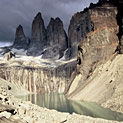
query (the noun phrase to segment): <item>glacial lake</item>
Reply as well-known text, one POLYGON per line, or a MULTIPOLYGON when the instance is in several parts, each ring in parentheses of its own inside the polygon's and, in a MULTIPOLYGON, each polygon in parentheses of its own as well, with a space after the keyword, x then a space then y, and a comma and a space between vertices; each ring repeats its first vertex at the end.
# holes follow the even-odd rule
POLYGON ((20 98, 26 101, 31 101, 32 103, 40 106, 43 107, 50 109, 54 109, 61 112, 69 112, 71 115, 74 111, 77 114, 89 116, 97 118, 101 118, 109 120, 123 121, 123 114, 121 113, 112 111, 109 109, 104 108, 99 105, 95 103, 82 101, 74 101, 66 99, 66 97, 64 95, 55 93, 50 93, 52 94, 34 94, 23 96, 17 97, 20 98))

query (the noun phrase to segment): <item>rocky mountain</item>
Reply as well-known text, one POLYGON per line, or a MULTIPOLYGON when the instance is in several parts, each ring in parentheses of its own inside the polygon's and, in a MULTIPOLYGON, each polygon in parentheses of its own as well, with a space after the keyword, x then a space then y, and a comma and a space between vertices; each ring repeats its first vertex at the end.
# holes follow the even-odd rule
POLYGON ((24 33, 23 28, 20 24, 16 29, 15 39, 14 43, 12 47, 18 49, 27 49, 30 43, 30 39, 26 37, 24 33))
POLYGON ((71 49, 71 58, 74 57, 78 56, 77 55, 77 48, 79 43, 86 37, 87 33, 91 31, 92 30, 91 23, 90 15, 89 11, 85 12, 79 12, 75 14, 74 15, 71 20, 70 23, 68 31, 68 36, 69 46, 71 49))
POLYGON ((27 51, 27 55, 38 56, 36 55, 41 55, 44 47, 45 47, 46 43, 46 29, 45 28, 43 19, 41 13, 39 12, 34 19, 32 23, 32 28, 31 41, 27 51))
MULTIPOLYGON (((49 92, 65 93, 67 98, 74 100, 83 100, 100 103, 104 107, 109 108, 115 111, 123 112, 123 104, 122 106, 123 98, 123 79, 122 81, 123 73, 123 33, 123 24, 122 7, 123 3, 122 0, 116 1, 118 0, 99 0, 98 4, 90 4, 89 8, 85 9, 81 12, 76 13, 71 19, 68 31, 68 37, 64 29, 63 23, 60 18, 51 18, 47 28, 45 28, 43 19, 41 13, 38 13, 34 19, 32 25, 32 34, 31 39, 29 42, 24 34, 22 26, 18 26, 16 33, 15 40, 14 44, 12 48, 19 49, 27 49, 27 54, 32 56, 22 56, 16 57, 12 57, 9 59, 0 59, 0 77, 10 82, 14 86, 16 82, 20 87, 22 86, 27 90, 31 92, 38 93, 51 93, 49 92), (68 59, 72 59, 67 61, 63 61, 62 59, 68 59), (36 56, 41 56, 42 57, 33 57, 36 56)), ((22 113, 25 115, 26 117, 26 113, 22 113)))
MULTIPOLYGON (((76 69, 73 74, 74 75, 72 78, 68 87, 67 94, 69 98, 73 99, 77 99, 82 100, 80 99, 91 101, 95 101, 99 103, 105 102, 106 100, 112 96, 115 92, 116 86, 117 86, 123 82, 121 80, 118 84, 116 80, 119 80, 122 75, 119 75, 119 79, 114 77, 112 79, 112 74, 119 71, 118 66, 108 77, 109 72, 108 72, 110 68, 107 67, 107 70, 105 67, 105 71, 107 71, 107 74, 105 73, 104 77, 103 75, 104 70, 101 75, 99 74, 102 70, 99 70, 98 66, 105 66, 106 63, 114 60, 117 55, 118 51, 119 52, 117 48, 122 45, 121 44, 118 36, 119 30, 119 26, 117 22, 117 16, 119 12, 117 8, 117 4, 113 1, 101 1, 101 0, 96 4, 91 4, 90 8, 85 11, 84 13, 89 13, 90 15, 90 21, 92 25, 93 23, 93 30, 89 33, 86 36, 79 44, 78 49, 78 55, 77 59, 78 63, 76 69), (95 73, 98 68, 98 71, 95 75, 95 73), (100 93, 100 96, 97 95, 100 93), (106 74, 107 75, 107 79, 106 76, 106 74)), ((121 38, 120 38, 121 41, 123 39, 121 38)), ((122 34, 121 32, 120 35, 122 34)))
POLYGON ((47 30, 47 48, 44 52, 43 54, 43 58, 54 58, 58 59, 62 57, 63 57, 64 53, 64 51, 68 48, 68 44, 67 35, 64 29, 63 24, 64 23, 60 20, 61 19, 57 17, 56 19, 52 18, 51 19, 48 25, 47 30))
MULTIPOLYGON (((83 41, 86 37, 89 32, 92 32, 96 30, 101 26, 110 27, 114 29, 118 35, 119 41, 119 45, 117 49, 118 52, 121 53, 123 52, 122 35, 123 31, 122 26, 123 15, 122 17, 122 4, 121 0, 119 1, 120 3, 116 0, 98 0, 100 1, 96 4, 91 3, 89 7, 90 8, 85 8, 83 11, 75 13, 72 17, 70 21, 70 23, 68 31, 68 37, 64 29, 64 27, 63 23, 60 18, 57 17, 56 19, 52 18, 51 19, 47 27, 48 28, 45 28, 44 21, 42 16, 40 12, 37 14, 32 23, 32 30, 31 39, 26 38, 25 34, 24 33, 23 28, 21 25, 17 27, 14 44, 13 47, 17 49, 27 49, 26 55, 31 56, 42 56, 42 58, 58 59, 62 58, 63 59, 70 59, 76 57, 77 57, 78 47, 79 43, 83 41), (111 8, 112 8, 115 7, 115 11, 113 13, 111 8), (114 20, 114 16, 116 20, 118 24, 116 27, 116 23, 114 20), (119 24, 119 30, 117 29, 119 24), (118 9, 118 14, 117 12, 118 9)), ((10 49, 6 50, 10 52, 10 49)))
POLYGON ((48 26, 46 30, 45 27, 43 19, 41 13, 39 12, 34 19, 32 25, 32 30, 31 41, 29 46, 27 50, 27 55, 32 56, 37 56, 42 55, 42 58, 52 58, 58 59, 64 56, 64 52, 68 47, 68 42, 66 33, 63 26, 63 22, 58 17, 55 19, 51 18, 51 19, 48 26))

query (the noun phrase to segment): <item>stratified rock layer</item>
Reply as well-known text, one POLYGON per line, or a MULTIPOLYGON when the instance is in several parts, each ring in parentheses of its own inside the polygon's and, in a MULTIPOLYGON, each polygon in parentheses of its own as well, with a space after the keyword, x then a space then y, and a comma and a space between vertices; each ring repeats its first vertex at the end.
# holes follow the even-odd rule
POLYGON ((5 63, 4 65, 3 62, 1 67, 0 65, 0 77, 12 83, 17 83, 21 86, 24 86, 25 89, 31 92, 40 93, 47 93, 54 92, 63 93, 65 89, 68 85, 68 82, 70 78, 71 74, 74 70, 76 65, 76 61, 74 60, 71 61, 67 63, 67 62, 62 64, 59 62, 60 63, 54 62, 55 66, 53 65, 53 61, 49 61, 44 64, 45 61, 43 61, 42 60, 42 64, 34 63, 36 62, 35 61, 38 60, 39 63, 41 63, 40 59, 34 59, 33 57, 34 61, 35 62, 31 61, 32 57, 28 62, 24 61, 23 63, 23 61, 16 58, 14 59, 9 61, 8 65, 5 63), (49 68, 48 65, 48 64, 50 64, 49 68))
MULTIPOLYGON (((96 6, 89 9, 88 10, 90 14, 91 23, 93 23, 93 30, 89 33, 87 35, 85 39, 79 44, 78 49, 78 55, 77 59, 78 63, 76 70, 74 73, 75 74, 71 81, 72 85, 70 86, 69 91, 68 93, 72 95, 70 97, 75 94, 74 91, 76 92, 81 85, 81 89, 83 89, 86 85, 89 78, 92 74, 96 67, 101 64, 106 62, 115 52, 118 46, 119 42, 119 40, 117 36, 118 31, 118 27, 116 18, 117 12, 117 7, 112 4, 113 3, 108 2, 104 2, 101 6, 96 6)), ((103 97, 105 95, 102 95, 102 99, 103 97)))
POLYGON ((102 2, 100 2, 97 4, 90 4, 90 7, 85 9, 84 10, 84 11, 76 13, 72 18, 70 22, 70 24, 68 32, 69 47, 71 48, 71 57, 76 57, 77 55, 77 47, 80 42, 85 38, 88 33, 95 30, 101 26, 106 26, 112 28, 118 33, 118 27, 116 22, 116 18, 117 10, 116 6, 113 5, 113 3, 107 2, 106 0, 102 2), (114 11, 113 9, 114 7, 114 11))
POLYGON ((62 20, 61 22, 60 18, 56 18, 56 19, 51 18, 50 22, 47 28, 47 47, 43 54, 43 58, 54 58, 58 59, 62 57, 63 57, 64 53, 64 52, 67 48, 68 47, 67 36, 65 30, 64 31, 62 20))
POLYGON ((25 35, 23 29, 24 28, 20 25, 19 25, 16 30, 15 39, 14 43, 12 47, 18 49, 27 49, 29 45, 30 41, 25 35))
POLYGON ((38 56, 36 55, 41 55, 44 47, 46 46, 46 32, 43 19, 41 13, 38 13, 34 19, 32 23, 32 31, 31 40, 30 44, 28 48, 27 55, 38 56))

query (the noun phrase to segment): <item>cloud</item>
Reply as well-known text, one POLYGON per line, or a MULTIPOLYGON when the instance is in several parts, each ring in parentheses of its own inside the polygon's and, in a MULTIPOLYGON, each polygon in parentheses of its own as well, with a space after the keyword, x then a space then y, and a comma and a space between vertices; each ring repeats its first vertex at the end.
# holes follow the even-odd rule
POLYGON ((71 20, 72 15, 78 11, 80 11, 87 6, 93 1, 93 2, 97 2, 97 0, 10 0, 0 0, 0 37, 0 41, 12 41, 14 40, 14 36, 16 29, 16 27, 20 24, 24 27, 24 31, 27 36, 30 36, 31 32, 31 25, 34 17, 39 11, 41 12, 44 19, 45 25, 46 26, 47 26, 51 17, 60 17, 63 21, 65 29, 67 30, 69 24, 70 18, 71 20))

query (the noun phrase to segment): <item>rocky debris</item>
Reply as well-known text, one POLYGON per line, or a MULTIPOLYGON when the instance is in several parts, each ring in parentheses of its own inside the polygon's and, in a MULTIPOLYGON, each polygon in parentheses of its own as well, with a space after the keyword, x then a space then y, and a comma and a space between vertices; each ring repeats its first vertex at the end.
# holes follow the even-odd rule
POLYGON ((17 122, 18 123, 23 123, 19 120, 13 119, 12 117, 16 114, 14 106, 11 105, 12 103, 10 98, 13 97, 7 93, 7 88, 1 87, 0 90, 0 123, 6 123, 4 122, 9 123, 13 123, 17 122))
POLYGON ((13 45, 12 48, 21 49, 27 49, 29 45, 30 41, 31 40, 27 38, 24 33, 23 28, 20 24, 16 29, 15 40, 13 45))
POLYGON ((12 58, 15 58, 15 53, 11 51, 9 52, 4 54, 4 59, 8 61, 12 58))
POLYGON ((74 90, 78 90, 77 88, 81 86, 82 87, 84 88, 86 82, 93 72, 97 66, 101 64, 106 62, 115 52, 118 46, 119 40, 117 36, 118 31, 118 27, 116 18, 117 12, 117 7, 113 6, 112 5, 112 4, 105 2, 107 3, 100 5, 102 6, 97 6, 89 10, 87 8, 86 12, 87 10, 90 14, 91 24, 93 21, 94 30, 87 34, 83 41, 79 44, 78 49, 78 56, 77 58, 78 64, 76 68, 75 75, 70 84, 72 83, 72 85, 70 89, 69 94, 73 92, 74 90), (78 77, 78 79, 75 78, 78 77))
MULTIPOLYGON (((78 89, 76 88, 81 86, 80 85, 84 87, 86 86, 84 84, 92 74, 96 67, 103 63, 104 63, 114 54, 116 49, 117 49, 118 43, 118 39, 114 32, 111 32, 109 28, 108 28, 102 27, 104 28, 99 29, 94 32, 88 34, 86 39, 82 42, 80 44, 78 48, 78 62, 75 73, 75 78, 72 80, 73 82, 72 86, 75 88, 70 91, 73 91, 78 89), (76 79, 77 76, 81 77, 77 80, 76 79), (76 86, 73 84, 77 82, 76 81, 78 81, 76 86)), ((71 93, 73 92, 68 92, 71 93)))
POLYGON ((103 27, 103 28, 96 30, 96 32, 89 33, 87 36, 87 40, 86 38, 83 42, 82 41, 78 47, 78 62, 79 60, 77 68, 78 72, 83 75, 83 81, 85 81, 90 75, 94 70, 96 68, 97 64, 103 63, 108 59, 114 54, 116 49, 117 49, 118 43, 118 39, 116 35, 114 33, 110 32, 110 29, 106 27, 103 27), (101 36, 101 41, 100 39, 101 36))
POLYGON ((42 54, 42 52, 46 45, 47 44, 46 39, 46 29, 45 28, 43 19, 41 13, 39 12, 34 19, 32 23, 32 29, 31 40, 30 44, 28 48, 27 55, 38 56, 42 54))
MULTIPOLYGON (((64 123, 62 122, 69 123, 75 122, 77 123, 84 122, 101 123, 119 123, 116 121, 110 121, 102 119, 97 118, 93 118, 86 116, 78 115, 74 113, 72 115, 68 113, 64 113, 58 112, 54 110, 49 110, 45 108, 42 108, 38 106, 33 104, 30 102, 26 102, 19 99, 17 99, 12 96, 10 96, 7 92, 8 101, 3 101, 5 102, 0 103, 0 107, 6 107, 7 105, 7 109, 10 109, 10 107, 14 107, 14 114, 10 112, 6 111, 7 112, 0 112, 0 116, 5 115, 2 117, 0 117, 0 122, 2 123, 6 122, 7 123, 28 123, 26 122, 33 123, 38 123, 42 122, 53 123, 64 123), (12 102, 11 104, 7 102, 12 102)), ((2 89, 7 91, 5 88, 3 89, 4 88, 0 89, 0 94, 2 89)))
POLYGON ((64 52, 67 48, 68 46, 67 35, 64 29, 63 24, 64 23, 60 20, 61 19, 57 17, 56 19, 52 18, 51 19, 48 25, 47 30, 47 48, 44 52, 42 58, 54 58, 58 59, 62 57, 63 57, 64 53, 64 52))
MULTIPOLYGON (((120 55, 114 56, 109 59, 106 63, 102 64, 95 69, 95 70, 89 78, 80 86, 70 98, 75 100, 83 100, 100 103, 103 107, 109 108, 113 110, 113 111, 122 112, 123 114, 123 90, 123 82, 122 78, 123 74, 123 64, 122 59, 123 61, 123 56, 122 54, 120 55)), ((76 76, 76 80, 80 80, 79 76, 76 76)))

